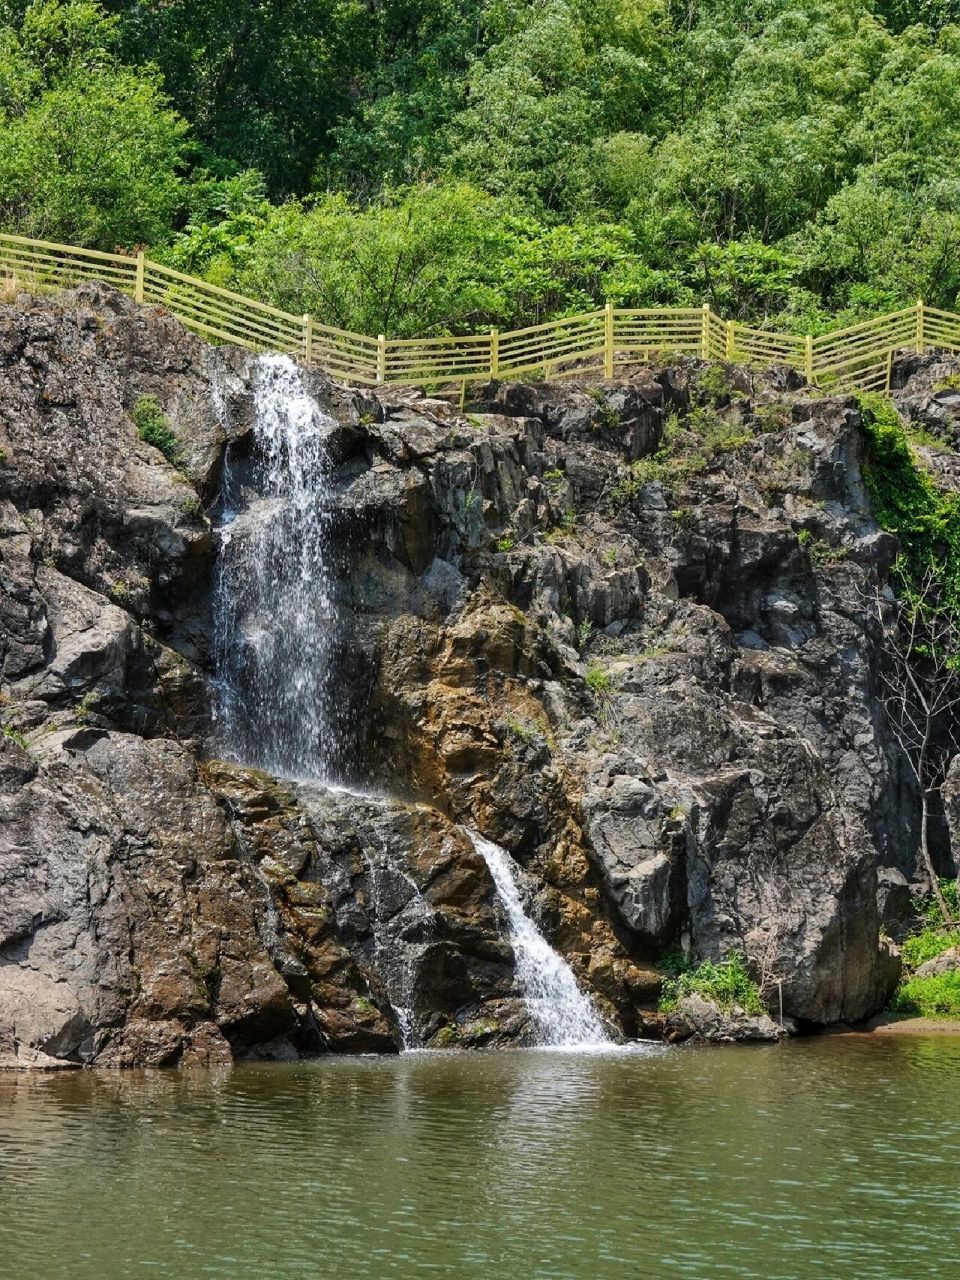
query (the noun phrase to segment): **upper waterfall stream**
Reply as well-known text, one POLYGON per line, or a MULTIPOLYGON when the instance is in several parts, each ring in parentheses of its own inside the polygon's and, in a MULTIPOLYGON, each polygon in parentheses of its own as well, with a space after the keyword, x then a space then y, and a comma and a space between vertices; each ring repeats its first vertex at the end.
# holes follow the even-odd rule
POLYGON ((588 997, 580 990, 570 965, 551 946, 524 909, 510 856, 499 846, 470 830, 469 835, 478 853, 484 858, 507 916, 511 943, 515 954, 517 980, 538 1034, 538 1043, 543 1047, 581 1048, 607 1046, 612 1043, 588 997))
POLYGON ((224 510, 220 532, 221 552, 216 604, 216 639, 219 679, 219 728, 222 747, 231 757, 286 777, 325 779, 338 777, 343 743, 333 703, 335 624, 330 561, 330 458, 326 440, 334 424, 304 389, 298 366, 288 356, 260 356, 255 377, 255 441, 257 448, 253 474, 245 485, 240 468, 228 459, 224 481, 224 510))

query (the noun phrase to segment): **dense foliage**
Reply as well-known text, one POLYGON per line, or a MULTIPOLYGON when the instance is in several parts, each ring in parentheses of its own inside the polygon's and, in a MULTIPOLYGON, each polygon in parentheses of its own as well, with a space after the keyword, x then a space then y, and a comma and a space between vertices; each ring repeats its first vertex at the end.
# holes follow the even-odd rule
MULTIPOLYGON (((932 894, 927 898, 916 901, 917 915, 917 925, 901 944, 901 955, 905 969, 909 975, 925 962, 960 944, 960 928, 946 922, 936 898, 932 894)), ((958 880, 941 878, 940 887, 952 918, 956 919, 960 913, 960 904, 958 900, 958 880)))
POLYGON ((280 0, 0 0, 0 226, 109 249, 148 242, 155 256, 352 328, 398 334, 534 322, 609 298, 627 304, 711 302, 725 313, 809 330, 915 301, 955 308, 960 286, 960 7, 955 0, 506 0, 304 0, 295 6, 280 0))
MULTIPOLYGON (((918 977, 915 972, 921 965, 960 945, 960 929, 946 922, 936 897, 932 895, 915 903, 917 910, 917 926, 901 943, 901 955, 904 967, 904 978, 891 1003, 891 1011, 905 1017, 960 1018, 960 971, 956 970, 937 975, 918 977)), ((953 919, 960 915, 958 899, 958 881, 954 879, 940 879, 940 889, 953 919)))
POLYGON ((907 1017, 923 1017, 937 1019, 960 1019, 960 970, 952 970, 939 975, 923 978, 910 978, 900 986, 891 1005, 894 1012, 907 1017))

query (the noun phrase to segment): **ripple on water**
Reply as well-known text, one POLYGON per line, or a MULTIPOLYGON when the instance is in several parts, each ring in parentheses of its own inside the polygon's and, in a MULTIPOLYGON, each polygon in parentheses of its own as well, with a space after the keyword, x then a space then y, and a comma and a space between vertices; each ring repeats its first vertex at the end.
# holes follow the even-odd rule
POLYGON ((334 1059, 296 1067, 252 1066, 216 1073, 96 1073, 0 1079, 0 1253, 19 1280, 106 1280, 160 1273, 166 1280, 447 1275, 454 1277, 760 1277, 764 1280, 939 1278, 949 1274, 944 1248, 960 1228, 956 1176, 960 1131, 955 1104, 960 1045, 954 1040, 867 1042, 847 1038, 754 1049, 638 1049, 589 1054, 542 1050, 492 1054, 406 1054, 397 1059, 334 1059))

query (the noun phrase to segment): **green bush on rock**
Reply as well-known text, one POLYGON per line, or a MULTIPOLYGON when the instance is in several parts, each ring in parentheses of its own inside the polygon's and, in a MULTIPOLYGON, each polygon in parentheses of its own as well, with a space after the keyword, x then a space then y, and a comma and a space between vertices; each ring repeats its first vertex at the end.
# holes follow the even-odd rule
POLYGON ((663 984, 659 1007, 661 1012, 673 1012, 684 997, 696 995, 712 1002, 723 1012, 730 1013, 736 1005, 751 1015, 759 1015, 765 1012, 759 988, 750 976, 742 956, 735 952, 722 962, 704 960, 694 967, 678 957, 670 957, 665 963, 668 975, 663 984))
POLYGON ((171 464, 178 465, 181 455, 180 443, 155 396, 142 396, 136 402, 131 414, 140 439, 158 449, 171 464))

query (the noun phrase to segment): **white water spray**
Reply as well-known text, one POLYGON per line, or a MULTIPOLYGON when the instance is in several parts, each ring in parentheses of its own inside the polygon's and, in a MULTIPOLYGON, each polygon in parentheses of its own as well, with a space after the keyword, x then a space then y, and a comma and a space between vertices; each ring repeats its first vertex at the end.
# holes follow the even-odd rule
POLYGON ((235 512, 243 482, 232 466, 225 477, 226 508, 220 531, 221 546, 216 635, 219 678, 219 734, 225 754, 278 775, 297 778, 327 778, 338 773, 343 738, 336 722, 334 642, 336 638, 330 558, 330 460, 326 441, 333 424, 304 389, 297 365, 286 356, 263 356, 257 362, 255 384, 255 433, 259 460, 253 488, 258 500, 239 516, 235 512))
POLYGON ((540 1046, 578 1048, 608 1046, 611 1042, 590 1000, 579 988, 570 966, 550 945, 523 908, 512 860, 505 850, 471 830, 469 835, 478 853, 484 858, 507 916, 511 944, 515 955, 517 976, 527 1007, 536 1026, 540 1046))

